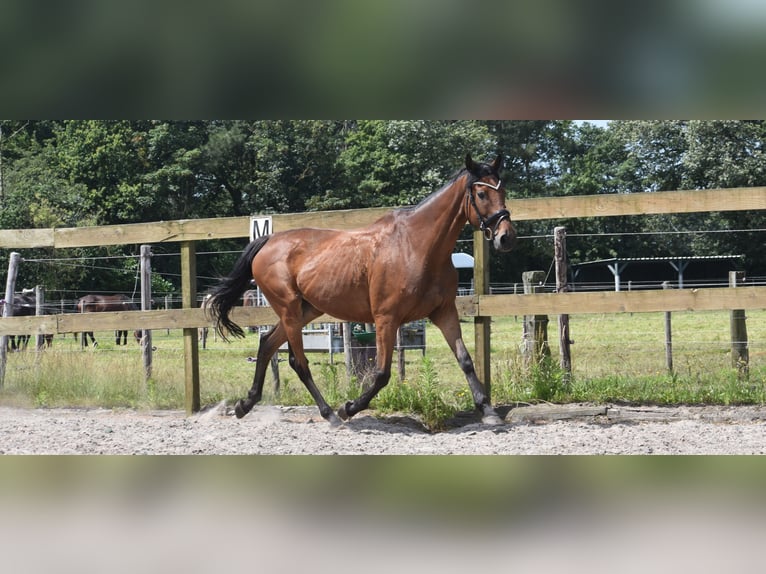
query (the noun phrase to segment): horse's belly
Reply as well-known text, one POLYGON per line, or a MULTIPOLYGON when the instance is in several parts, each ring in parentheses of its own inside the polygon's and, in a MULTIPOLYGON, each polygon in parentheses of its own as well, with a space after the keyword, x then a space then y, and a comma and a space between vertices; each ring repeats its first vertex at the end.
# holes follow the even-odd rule
POLYGON ((340 320, 345 321, 368 323, 372 323, 374 320, 372 313, 369 307, 354 305, 326 305, 321 307, 315 306, 324 313, 340 320))
POLYGON ((372 312, 370 306, 369 291, 365 285, 350 286, 338 283, 335 277, 336 281, 327 281, 320 285, 307 285, 301 291, 303 298, 317 309, 336 318, 348 321, 372 322, 372 312))
POLYGON ((345 268, 337 268, 334 273, 329 273, 320 278, 313 278, 297 282, 302 297, 317 309, 336 318, 348 321, 372 322, 372 313, 370 305, 369 287, 363 274, 353 272, 352 265, 345 268))

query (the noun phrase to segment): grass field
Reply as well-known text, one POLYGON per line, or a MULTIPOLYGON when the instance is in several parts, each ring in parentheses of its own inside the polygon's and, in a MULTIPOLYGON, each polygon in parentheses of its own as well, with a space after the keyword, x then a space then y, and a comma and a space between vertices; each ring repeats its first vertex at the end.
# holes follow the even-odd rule
MULTIPOLYGON (((766 311, 748 312, 750 370, 748 378, 741 378, 731 366, 729 312, 680 312, 672 314, 674 373, 665 368, 664 313, 571 316, 573 374, 568 384, 558 365, 557 316, 550 316, 551 360, 527 367, 521 354, 522 318, 499 318, 492 323, 492 398, 494 404, 549 402, 619 402, 641 404, 760 404, 766 402, 766 311)), ((127 347, 116 347, 110 333, 96 333, 100 347, 83 351, 72 337, 56 337, 53 348, 42 352, 9 353, 4 387, 0 392, 0 404, 31 406, 100 406, 110 408, 184 408, 183 347, 181 331, 153 331, 154 354, 152 379, 144 383, 139 346, 133 342, 127 347)), ((395 375, 371 406, 381 412, 408 411, 420 414, 429 425, 436 426, 457 411, 472 408, 467 384, 439 331, 428 324, 426 358, 418 350, 406 353, 406 379, 400 383, 395 375)), ((201 400, 203 405, 244 397, 252 382, 254 364, 247 359, 256 355, 257 334, 249 334, 247 338, 229 343, 209 340, 207 349, 200 351, 201 400)), ((359 395, 359 382, 347 378, 342 354, 331 364, 327 354, 309 354, 313 375, 329 404, 336 406, 359 395)), ((285 360, 280 363, 281 393, 276 397, 270 373, 265 388, 264 403, 313 405, 313 401, 285 360)), ((473 322, 462 322, 465 343, 473 353, 473 322)))

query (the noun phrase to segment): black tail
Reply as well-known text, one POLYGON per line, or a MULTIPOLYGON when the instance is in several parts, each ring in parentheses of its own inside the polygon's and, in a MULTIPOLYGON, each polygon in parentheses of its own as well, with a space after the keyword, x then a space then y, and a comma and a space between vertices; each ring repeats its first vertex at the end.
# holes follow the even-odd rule
POLYGON ((252 274, 251 265, 254 258, 271 236, 266 235, 258 238, 250 243, 245 249, 235 264, 234 268, 228 276, 222 279, 218 285, 211 291, 211 297, 207 305, 207 311, 214 320, 216 330, 223 340, 228 340, 227 335, 230 334, 240 338, 246 336, 241 328, 228 317, 230 312, 245 291, 251 287, 252 274))

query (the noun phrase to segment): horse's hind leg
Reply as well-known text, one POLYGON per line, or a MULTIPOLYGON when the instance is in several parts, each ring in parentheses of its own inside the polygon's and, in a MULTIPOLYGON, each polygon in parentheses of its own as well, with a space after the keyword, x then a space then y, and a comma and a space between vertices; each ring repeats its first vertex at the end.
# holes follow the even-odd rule
POLYGON ((280 322, 267 332, 262 334, 260 338, 253 383, 246 399, 238 400, 235 406, 235 413, 238 419, 244 417, 262 397, 262 391, 266 373, 271 357, 275 354, 277 350, 287 339, 284 329, 280 322))
POLYGON ((297 321, 287 321, 283 318, 283 322, 289 345, 289 364, 297 374, 315 401, 322 417, 335 427, 342 423, 333 410, 327 403, 316 385, 309 368, 303 345, 302 330, 305 325, 322 314, 307 303, 301 303, 301 319, 297 321))
POLYGON ((339 426, 341 422, 332 409, 327 403, 316 385, 311 374, 303 347, 301 334, 300 345, 289 344, 289 364, 298 375, 316 403, 322 417, 328 421, 332 426, 339 426))

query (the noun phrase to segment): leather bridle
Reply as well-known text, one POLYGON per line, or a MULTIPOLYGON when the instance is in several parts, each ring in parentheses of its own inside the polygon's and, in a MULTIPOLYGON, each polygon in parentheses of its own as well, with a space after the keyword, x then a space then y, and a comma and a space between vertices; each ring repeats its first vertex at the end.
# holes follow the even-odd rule
POLYGON ((510 211, 506 209, 499 210, 487 218, 484 218, 478 209, 474 194, 474 186, 481 185, 488 187, 497 191, 500 189, 502 183, 500 179, 496 185, 487 182, 479 181, 473 182, 469 187, 467 193, 467 201, 469 200, 479 221, 479 227, 487 241, 492 241, 496 235, 497 229, 501 222, 506 219, 510 221, 510 211))

